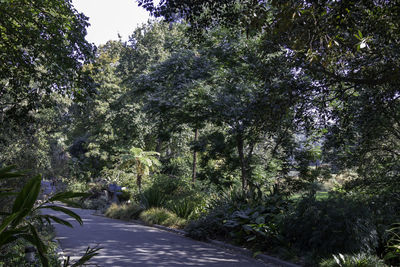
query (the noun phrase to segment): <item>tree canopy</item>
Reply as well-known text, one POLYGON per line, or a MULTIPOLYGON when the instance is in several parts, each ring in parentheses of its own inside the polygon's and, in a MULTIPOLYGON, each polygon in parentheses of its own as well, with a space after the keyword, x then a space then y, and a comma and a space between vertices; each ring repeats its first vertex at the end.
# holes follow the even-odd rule
POLYGON ((46 0, 36 1, 14 0, 0 1, 0 11, 2 15, 0 22, 0 97, 1 117, 3 121, 6 116, 25 115, 30 110, 34 109, 43 102, 43 96, 55 91, 62 93, 70 93, 73 89, 75 97, 89 89, 89 81, 82 71, 82 65, 91 60, 94 50, 94 46, 88 43, 85 39, 88 18, 74 9, 70 1, 58 0, 54 1, 46 0))

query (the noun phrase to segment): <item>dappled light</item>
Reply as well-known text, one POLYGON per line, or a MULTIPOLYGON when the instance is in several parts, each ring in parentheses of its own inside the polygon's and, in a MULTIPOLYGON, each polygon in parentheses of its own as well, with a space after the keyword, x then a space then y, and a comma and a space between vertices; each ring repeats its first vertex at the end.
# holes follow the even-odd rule
POLYGON ((90 262, 101 264, 101 266, 107 265, 118 266, 233 266, 264 266, 254 260, 235 255, 202 242, 191 240, 179 235, 150 227, 112 219, 91 215, 84 211, 77 209, 72 209, 83 217, 84 225, 81 227, 77 224, 73 229, 62 226, 56 226, 57 238, 64 249, 64 253, 73 257, 70 259, 77 259, 88 246, 94 247, 97 246, 102 247, 98 255, 90 262))

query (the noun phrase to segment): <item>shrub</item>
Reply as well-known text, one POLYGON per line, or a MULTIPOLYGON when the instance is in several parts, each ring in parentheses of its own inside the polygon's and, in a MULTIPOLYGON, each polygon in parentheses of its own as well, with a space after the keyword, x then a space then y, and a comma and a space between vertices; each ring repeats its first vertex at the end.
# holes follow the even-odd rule
POLYGON ((154 207, 161 207, 164 205, 165 201, 166 195, 156 187, 149 187, 141 194, 140 199, 141 204, 147 209, 154 207))
POLYGON ((197 192, 192 186, 189 180, 184 179, 172 176, 163 175, 159 174, 152 177, 152 182, 150 187, 166 197, 166 200, 180 199, 191 196, 197 192))
POLYGON ((99 197, 101 198, 96 198, 92 199, 90 198, 81 200, 81 204, 82 208, 89 209, 97 210, 101 212, 103 212, 108 209, 109 203, 104 197, 99 197))
POLYGON ((154 224, 164 225, 164 226, 181 228, 185 225, 186 221, 183 219, 178 217, 177 215, 170 211, 164 208, 152 208, 150 209, 145 211, 140 214, 140 219, 146 223, 151 225, 154 224))
POLYGON ((194 239, 201 240, 206 240, 208 237, 213 239, 221 237, 227 237, 229 232, 227 228, 224 225, 225 216, 225 212, 223 208, 220 209, 215 209, 206 214, 204 214, 194 221, 192 221, 187 225, 185 229, 188 236, 194 239))
POLYGON ((122 219, 126 220, 133 219, 138 219, 140 214, 144 209, 144 208, 137 204, 125 204, 119 205, 115 203, 114 203, 105 211, 105 216, 117 219, 122 219))
POLYGON ((191 175, 192 169, 192 165, 191 158, 189 157, 172 157, 174 158, 170 158, 163 162, 163 167, 162 172, 165 173, 179 177, 187 177, 191 175))
POLYGON ((209 238, 229 238, 230 229, 224 225, 225 221, 228 220, 230 215, 234 212, 249 205, 249 203, 255 204, 258 200, 255 200, 258 198, 257 194, 247 193, 240 190, 231 189, 231 190, 210 196, 206 204, 202 214, 199 215, 197 220, 189 223, 185 230, 188 232, 188 236, 195 239, 202 240, 209 238))
POLYGON ((189 219, 191 216, 195 211, 198 204, 194 201, 192 201, 188 199, 181 199, 183 200, 171 201, 168 205, 168 209, 175 213, 176 215, 180 217, 180 218, 189 219))
POLYGON ((242 244, 250 245, 254 244, 260 248, 267 244, 271 245, 278 243, 282 243, 282 236, 278 234, 278 215, 282 214, 287 208, 290 201, 276 192, 266 196, 259 189, 255 188, 253 190, 245 191, 232 189, 211 197, 204 213, 200 215, 198 220, 190 223, 186 229, 189 236, 196 239, 215 238, 233 238, 235 242, 242 244))
POLYGON ((392 228, 387 231, 388 233, 389 238, 386 249, 385 260, 390 263, 390 265, 396 266, 400 266, 400 224, 395 224, 393 228, 392 228))
POLYGON ((372 213, 372 217, 378 233, 379 240, 377 250, 378 255, 383 256, 388 252, 387 244, 392 238, 394 232, 390 231, 393 227, 393 225, 400 221, 400 209, 398 208, 400 205, 400 193, 389 193, 389 192, 385 194, 377 194, 370 196, 364 196, 362 194, 359 198, 367 204, 372 213))
POLYGON ((334 255, 329 259, 323 260, 320 264, 321 267, 369 267, 386 266, 383 261, 378 258, 375 256, 367 254, 361 253, 362 254, 350 255, 341 255, 343 254, 334 255))
POLYGON ((371 212, 364 202, 356 200, 352 198, 339 195, 335 195, 323 200, 316 200, 315 197, 305 197, 292 207, 283 220, 282 225, 282 230, 287 239, 299 249, 303 251, 310 251, 322 256, 338 253, 348 253, 369 252, 374 250, 377 244, 377 232, 371 217, 371 212))
POLYGON ((199 205, 204 204, 204 196, 195 188, 185 180, 164 175, 155 175, 152 179, 152 184, 144 190, 142 194, 137 197, 138 201, 147 209, 154 207, 161 207, 169 209, 177 214, 179 217, 187 219, 192 215, 199 205))
MULTIPOLYGON (((0 247, 0 253, 7 253, 7 249, 14 249, 13 245, 26 241, 36 248, 37 254, 43 266, 49 266, 52 259, 48 257, 47 253, 51 246, 45 243, 45 237, 39 235, 40 231, 45 229, 44 221, 51 225, 52 221, 67 226, 72 227, 71 223, 64 219, 46 214, 41 214, 40 211, 44 209, 49 209, 63 213, 76 220, 80 225, 84 223, 78 214, 64 207, 53 204, 57 201, 67 204, 72 204, 71 199, 87 196, 87 193, 61 192, 53 195, 41 201, 37 201, 39 196, 42 178, 39 174, 37 176, 30 178, 18 192, 7 192, 0 194, 0 198, 11 194, 14 197, 11 212, 2 210, 0 212, 1 216, 0 247)), ((16 171, 14 166, 0 168, 0 180, 7 180, 20 177, 26 174, 16 171)), ((88 249, 79 261, 84 263, 97 254, 98 249, 88 249)), ((66 262, 64 266, 69 265, 66 262)), ((15 257, 11 255, 11 259, 15 257)), ((10 263, 13 265, 16 263, 10 263)))
POLYGON ((285 239, 279 231, 279 214, 271 212, 270 208, 260 205, 260 206, 243 210, 239 210, 232 213, 224 223, 224 227, 230 229, 230 235, 236 243, 256 248, 258 250, 262 250, 274 248, 278 246, 285 246, 285 239))
POLYGON ((129 200, 130 200, 131 196, 131 192, 128 190, 122 190, 120 195, 119 193, 117 196, 119 201, 121 202, 125 202, 129 200))

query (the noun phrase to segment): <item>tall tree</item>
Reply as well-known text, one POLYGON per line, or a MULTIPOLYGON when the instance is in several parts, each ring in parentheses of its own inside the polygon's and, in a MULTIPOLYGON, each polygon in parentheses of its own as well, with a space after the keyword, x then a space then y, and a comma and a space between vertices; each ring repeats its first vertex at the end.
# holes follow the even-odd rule
MULTIPOLYGON (((164 130, 168 130, 171 134, 174 132, 179 132, 183 130, 183 125, 188 125, 194 133, 194 143, 198 142, 198 137, 199 131, 205 124, 210 115, 209 105, 211 87, 210 89, 207 79, 211 77, 211 73, 213 68, 212 63, 203 55, 196 51, 186 50, 182 50, 171 55, 168 59, 157 65, 153 65, 153 71, 146 75, 141 77, 140 83, 146 88, 145 109, 151 116, 155 116, 166 125, 164 130)), ((196 178, 197 152, 195 146, 193 148, 192 175, 192 180, 194 183, 196 178)))
POLYGON ((347 144, 340 149, 347 162, 347 167, 358 167, 360 176, 366 179, 371 174, 376 177, 387 177, 388 172, 393 177, 398 177, 398 127, 399 115, 397 111, 400 79, 399 45, 400 9, 399 1, 266 1, 180 1, 172 0, 162 1, 157 5, 151 0, 136 1, 156 16, 164 17, 168 21, 186 19, 190 24, 190 29, 197 37, 216 27, 222 26, 252 35, 262 34, 263 43, 259 52, 267 56, 266 51, 273 47, 286 49, 287 53, 291 58, 292 68, 298 73, 297 77, 304 76, 314 81, 313 86, 305 92, 314 94, 306 96, 307 102, 303 111, 307 114, 314 113, 318 119, 308 121, 309 126, 326 127, 330 129, 329 140, 337 140, 329 144, 347 144), (372 159, 379 167, 372 172, 365 168, 372 159), (374 113, 373 120, 367 115, 374 113), (392 149, 387 149, 389 143, 392 149), (392 171, 386 172, 387 167, 392 171), (377 174, 378 169, 383 170, 377 174))
MULTIPOLYGON (((0 135, 1 163, 13 161, 17 164, 16 154, 22 155, 18 152, 18 147, 36 147, 36 153, 46 153, 45 129, 40 129, 43 122, 51 120, 56 118, 44 118, 43 113, 45 109, 51 109, 62 102, 55 101, 57 93, 62 94, 74 95, 75 100, 91 88, 91 82, 82 69, 83 64, 90 61, 93 55, 94 47, 85 40, 87 21, 87 17, 77 12, 73 7, 70 1, 59 0, 53 1, 45 1, 6 0, 0 2, 0 11, 2 15, 0 22, 0 121, 2 128, 0 135), (17 148, 15 155, 11 155, 6 151, 12 151, 17 148), (6 158, 6 154, 11 156, 6 158)), ((44 157, 32 157, 38 159, 44 157)))
POLYGON ((3 123, 8 116, 26 115, 28 111, 38 107, 44 94, 56 91, 64 93, 73 88, 76 97, 80 92, 81 86, 85 81, 82 69, 82 64, 90 60, 93 54, 94 47, 85 40, 86 28, 89 25, 85 16, 74 9, 70 1, 60 0, 52 1, 48 0, 36 1, 16 0, 6 0, 0 2, 0 11, 2 15, 0 22, 0 33, 1 37, 0 46, 0 117, 3 123))

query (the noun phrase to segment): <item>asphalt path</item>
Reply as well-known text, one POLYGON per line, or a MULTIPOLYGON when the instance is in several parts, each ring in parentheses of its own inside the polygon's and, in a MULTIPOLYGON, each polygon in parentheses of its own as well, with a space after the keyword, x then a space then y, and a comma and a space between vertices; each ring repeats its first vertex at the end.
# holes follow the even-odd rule
POLYGON ((69 221, 74 225, 74 229, 63 225, 55 224, 57 237, 65 255, 70 255, 72 260, 79 258, 84 252, 88 246, 94 247, 97 246, 102 247, 98 255, 89 262, 92 264, 104 267, 149 266, 164 267, 197 266, 222 266, 239 267, 268 266, 263 263, 251 258, 233 253, 207 243, 194 240, 185 237, 178 234, 150 227, 119 220, 93 215, 94 210, 86 210, 69 208, 81 216, 84 222, 82 227, 73 219, 59 212, 51 211, 47 212, 69 221))

